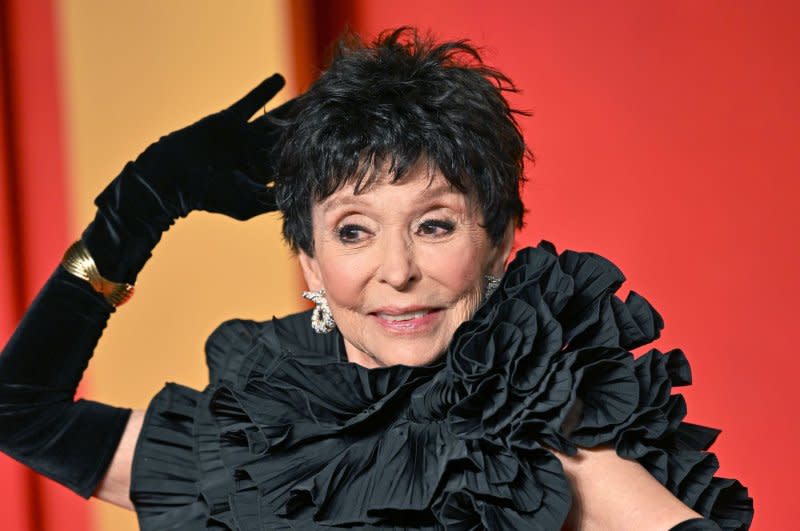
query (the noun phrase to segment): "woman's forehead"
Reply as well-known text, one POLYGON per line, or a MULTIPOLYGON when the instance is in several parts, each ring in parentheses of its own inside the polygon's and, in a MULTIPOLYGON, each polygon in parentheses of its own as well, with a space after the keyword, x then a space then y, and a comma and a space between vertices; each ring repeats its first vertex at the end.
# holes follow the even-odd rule
POLYGON ((388 199, 400 202, 415 201, 442 200, 457 201, 463 204, 469 199, 451 183, 436 169, 433 173, 410 171, 400 179, 394 180, 388 175, 383 175, 368 186, 358 190, 355 183, 347 183, 330 195, 315 204, 323 213, 343 207, 358 205, 366 205, 376 201, 384 202, 388 199))

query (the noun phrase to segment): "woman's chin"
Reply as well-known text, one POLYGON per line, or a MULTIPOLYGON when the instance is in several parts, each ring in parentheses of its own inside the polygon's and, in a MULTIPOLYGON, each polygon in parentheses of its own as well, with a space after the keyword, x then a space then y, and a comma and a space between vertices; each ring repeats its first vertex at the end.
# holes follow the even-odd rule
POLYGON ((435 337, 419 337, 413 338, 406 337, 382 337, 380 341, 371 341, 369 345, 356 346, 345 339, 347 353, 349 361, 368 368, 373 368, 397 365, 414 366, 424 366, 432 363, 441 357, 447 345, 435 337))
POLYGON ((380 347, 375 355, 381 364, 385 366, 397 365, 414 366, 424 366, 432 363, 441 357, 446 345, 441 345, 439 341, 431 341, 431 338, 385 342, 380 347))
POLYGON ((437 354, 425 357, 417 356, 419 355, 402 358, 396 360, 392 363, 386 365, 401 365, 413 367, 420 367, 428 365, 436 361, 440 356, 439 352, 437 354))

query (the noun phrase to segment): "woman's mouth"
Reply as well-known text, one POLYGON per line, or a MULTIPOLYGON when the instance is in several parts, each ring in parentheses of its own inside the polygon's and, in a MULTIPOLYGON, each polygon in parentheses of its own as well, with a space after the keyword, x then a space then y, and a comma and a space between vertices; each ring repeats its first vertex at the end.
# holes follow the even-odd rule
POLYGON ((426 315, 430 311, 425 310, 421 311, 411 312, 400 314, 395 315, 384 313, 379 313, 377 314, 379 318, 384 319, 391 322, 406 321, 420 318, 426 315))
POLYGON ((434 326, 439 319, 442 313, 440 308, 418 308, 410 309, 388 308, 374 312, 370 314, 386 331, 396 334, 415 334, 427 332, 434 326))

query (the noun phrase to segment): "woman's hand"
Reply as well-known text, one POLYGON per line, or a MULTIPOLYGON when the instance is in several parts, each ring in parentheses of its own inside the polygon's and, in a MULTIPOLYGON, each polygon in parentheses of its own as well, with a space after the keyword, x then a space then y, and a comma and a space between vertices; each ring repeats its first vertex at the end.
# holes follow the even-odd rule
POLYGON ((275 96, 285 83, 281 75, 274 74, 228 108, 208 116, 189 126, 165 136, 148 147, 134 162, 135 171, 166 202, 174 217, 185 216, 192 210, 202 210, 224 214, 239 220, 245 220, 275 208, 266 186, 271 179, 273 157, 271 151, 281 131, 272 118, 288 109, 288 105, 248 123, 249 118, 275 96))
POLYGON ((122 171, 94 201, 98 208, 95 219, 85 231, 82 238, 103 276, 113 281, 133 284, 136 276, 162 235, 177 218, 185 216, 193 210, 204 210, 227 215, 242 221, 276 208, 268 185, 272 178, 275 160, 273 149, 282 130, 277 119, 291 110, 292 101, 251 122, 247 120, 280 90, 285 81, 278 73, 265 80, 234 104, 191 125, 163 137, 151 145, 122 171))

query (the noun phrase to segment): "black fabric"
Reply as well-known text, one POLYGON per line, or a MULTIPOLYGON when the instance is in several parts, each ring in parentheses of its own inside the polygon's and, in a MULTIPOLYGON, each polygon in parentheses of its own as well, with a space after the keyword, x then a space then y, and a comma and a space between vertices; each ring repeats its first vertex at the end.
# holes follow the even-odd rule
POLYGON ((684 521, 672 527, 669 531, 720 531, 720 528, 714 521, 702 518, 696 518, 684 521))
POLYGON ((272 530, 342 528, 365 529, 561 529, 573 499, 562 467, 550 448, 573 455, 578 447, 613 446, 621 457, 637 460, 678 498, 724 530, 749 529, 753 514, 752 498, 738 481, 714 476, 719 464, 708 449, 720 430, 683 422, 686 410, 682 395, 671 395, 671 388, 691 383, 691 372, 683 352, 650 350, 636 359, 629 350, 655 340, 664 322, 642 296, 631 292, 624 302, 614 295, 625 278, 611 262, 595 254, 566 251, 559 256, 550 243, 520 251, 506 273, 500 288, 456 333, 444 357, 428 366, 367 369, 347 361, 338 331, 322 337, 311 332, 308 312, 264 323, 236 320, 222 324, 206 342, 211 384, 202 392, 169 383, 151 402, 135 454, 131 492, 142 530, 189 529, 272 530))
POLYGON ((66 486, 85 498, 90 497, 109 465, 130 415, 130 409, 113 407, 88 400, 73 400, 79 382, 110 315, 115 310, 84 281, 75 277, 59 267, 41 290, 0 355, 0 450, 42 474, 66 486))
MULTIPOLYGON (((112 281, 133 283, 162 234, 178 218, 196 209, 220 213, 242 220, 275 209, 270 190, 265 187, 272 174, 271 149, 281 129, 272 118, 290 109, 292 101, 250 123, 248 119, 277 93, 285 82, 277 73, 263 82, 230 107, 156 141, 122 171, 95 200, 98 209, 94 220, 83 233, 83 239, 101 274, 112 281)), ((105 473, 126 426, 131 411, 85 400, 73 401, 74 393, 113 308, 86 283, 59 268, 41 291, 0 355, 0 450, 88 499, 105 473)))

